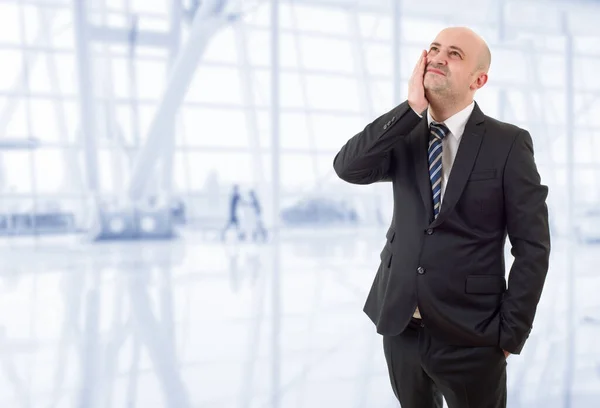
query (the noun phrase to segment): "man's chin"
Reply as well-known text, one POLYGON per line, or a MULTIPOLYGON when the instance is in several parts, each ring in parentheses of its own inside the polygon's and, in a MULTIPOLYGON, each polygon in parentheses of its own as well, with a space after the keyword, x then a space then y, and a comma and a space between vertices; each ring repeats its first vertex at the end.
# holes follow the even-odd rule
POLYGON ((424 90, 429 92, 436 93, 443 93, 449 88, 443 84, 435 83, 428 83, 426 80, 424 83, 424 90))
POLYGON ((433 93, 437 93, 440 92, 441 88, 439 86, 429 85, 424 85, 424 90, 427 92, 433 93))
POLYGON ((429 80, 431 79, 427 79, 423 82, 424 88, 424 89, 429 90, 434 89, 439 87, 439 83, 438 85, 436 82, 429 80))

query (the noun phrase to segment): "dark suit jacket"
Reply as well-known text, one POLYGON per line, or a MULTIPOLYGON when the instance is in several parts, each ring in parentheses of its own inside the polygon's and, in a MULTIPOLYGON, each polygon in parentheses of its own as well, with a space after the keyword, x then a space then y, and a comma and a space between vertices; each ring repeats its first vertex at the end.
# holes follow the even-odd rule
POLYGON ((532 139, 528 131, 483 115, 476 103, 465 128, 447 184, 440 214, 433 222, 432 202, 427 159, 428 130, 426 114, 421 118, 404 102, 368 125, 346 143, 335 157, 333 165, 338 177, 350 183, 363 185, 381 181, 392 181, 394 200, 393 217, 380 258, 381 262, 363 309, 376 326, 378 333, 385 335, 397 335, 404 330, 418 305, 424 323, 433 334, 454 345, 485 346, 496 345, 513 354, 519 354, 530 332, 547 273, 550 248, 550 238, 546 200, 548 188, 541 184, 534 158, 532 139), (512 245, 514 260, 506 287, 504 247, 507 234, 512 245))

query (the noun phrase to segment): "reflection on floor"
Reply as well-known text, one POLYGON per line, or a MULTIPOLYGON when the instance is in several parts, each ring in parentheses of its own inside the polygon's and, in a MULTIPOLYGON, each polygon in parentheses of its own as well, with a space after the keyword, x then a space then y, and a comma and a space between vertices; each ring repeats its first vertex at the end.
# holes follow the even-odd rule
MULTIPOLYGON (((0 369, 0 407, 73 407, 264 408, 397 407, 387 377, 380 338, 361 310, 375 271, 384 236, 382 230, 326 230, 284 234, 278 251, 267 245, 208 242, 193 232, 171 242, 85 243, 78 237, 3 240, 0 244, 2 267, 0 274, 0 342, 3 354, 0 369)), ((523 355, 509 357, 509 407, 582 408, 596 407, 600 398, 600 299, 600 277, 593 266, 600 261, 598 247, 576 247, 574 259, 567 258, 566 245, 555 239, 551 269, 534 328, 523 355), (573 308, 569 308, 567 282, 572 273, 575 279, 573 308), (569 315, 573 332, 573 348, 569 348, 569 315)))

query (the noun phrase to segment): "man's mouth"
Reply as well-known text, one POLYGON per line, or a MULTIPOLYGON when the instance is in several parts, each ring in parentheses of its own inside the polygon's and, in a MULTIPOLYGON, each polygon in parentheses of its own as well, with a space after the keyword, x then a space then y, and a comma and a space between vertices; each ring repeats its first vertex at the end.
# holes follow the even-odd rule
POLYGON ((439 70, 434 68, 431 68, 426 71, 428 72, 434 73, 436 74, 445 76, 445 73, 439 70))

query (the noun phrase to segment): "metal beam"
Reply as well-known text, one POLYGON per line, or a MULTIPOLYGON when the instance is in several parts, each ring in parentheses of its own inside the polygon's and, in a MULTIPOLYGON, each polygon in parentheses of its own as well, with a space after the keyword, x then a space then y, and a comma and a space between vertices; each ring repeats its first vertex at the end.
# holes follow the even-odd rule
POLYGON ((175 137, 168 133, 170 124, 181 105, 191 82, 197 66, 206 48, 211 37, 224 25, 229 21, 225 15, 211 12, 211 2, 206 2, 197 12, 191 25, 187 41, 174 64, 169 76, 166 87, 149 128, 145 144, 139 154, 131 174, 128 189, 129 198, 136 201, 141 198, 149 176, 155 168, 157 161, 161 156, 161 152, 165 145, 165 139, 175 137))
POLYGON ((34 138, 24 139, 20 139, 0 138, 0 150, 30 150, 39 147, 39 140, 34 138))
MULTIPOLYGON (((18 102, 17 97, 26 98, 30 96, 25 91, 26 78, 36 63, 40 52, 27 52, 32 50, 23 50, 19 45, 14 48, 26 52, 24 57, 24 62, 22 67, 19 71, 18 77, 14 81, 9 96, 7 94, 8 100, 0 114, 0 138, 4 136, 9 122, 16 110, 18 102)), ((34 46, 44 42, 48 52, 52 50, 49 43, 49 28, 55 15, 50 11, 42 12, 43 8, 37 12, 41 22, 40 27, 33 42, 34 46)), ((1 44, 0 49, 4 49, 1 44)))
MULTIPOLYGON (((91 40, 107 43, 127 44, 130 40, 131 30, 127 28, 118 28, 95 26, 89 26, 90 41, 91 40)), ((161 47, 166 48, 170 47, 171 41, 171 36, 169 33, 148 31, 138 31, 136 41, 138 45, 161 47)))

